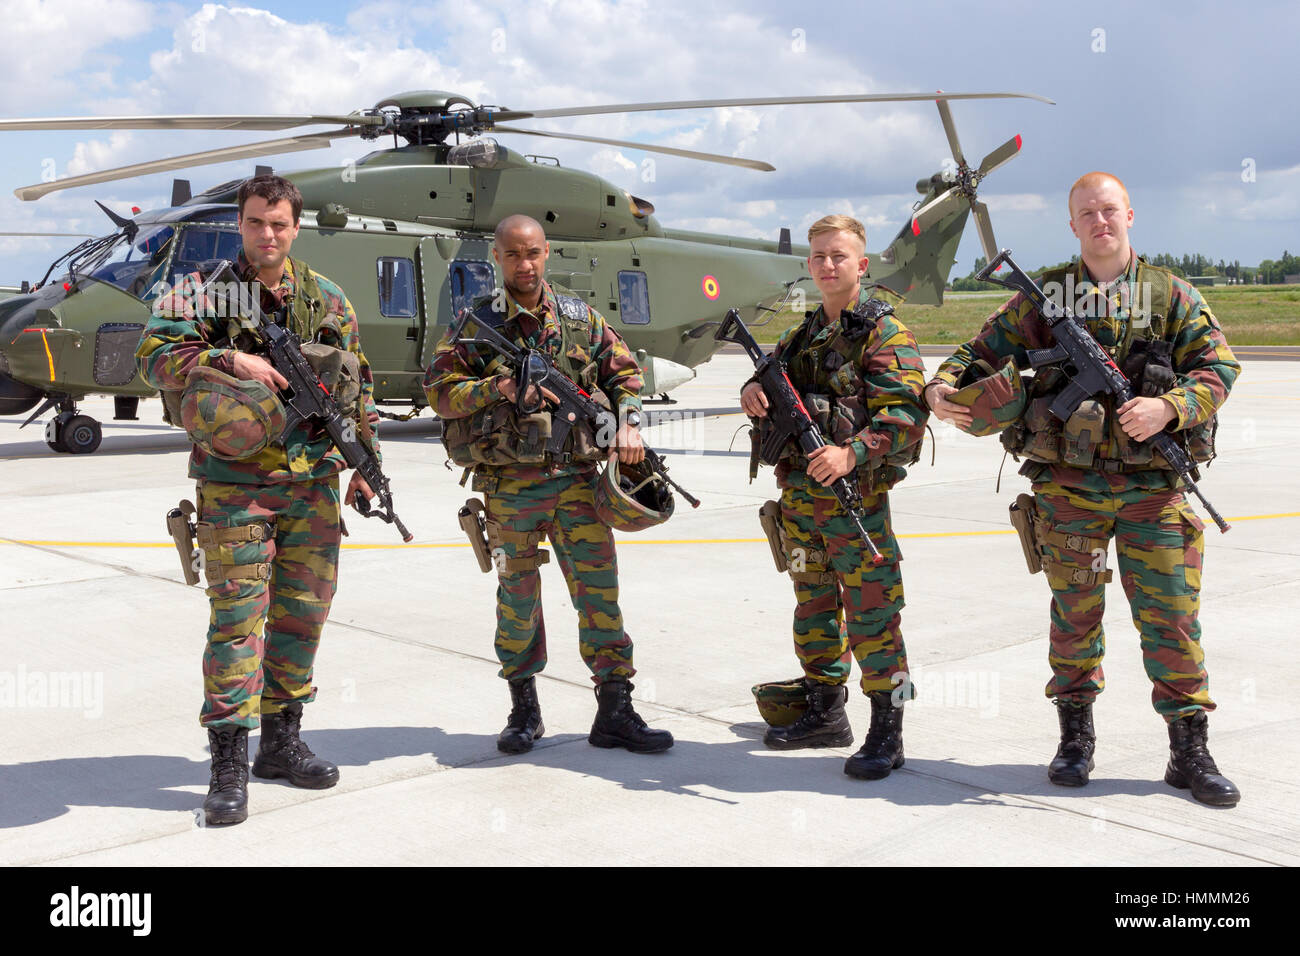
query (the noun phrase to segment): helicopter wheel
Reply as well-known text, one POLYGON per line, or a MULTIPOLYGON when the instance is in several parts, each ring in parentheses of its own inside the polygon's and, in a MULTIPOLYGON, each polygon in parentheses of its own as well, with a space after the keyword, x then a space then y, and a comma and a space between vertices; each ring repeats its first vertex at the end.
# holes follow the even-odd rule
POLYGON ((102 433, 100 424, 89 416, 66 411, 60 413, 46 425, 45 437, 48 445, 57 452, 77 454, 91 454, 101 445, 102 433))
POLYGON ((79 414, 72 417, 63 427, 61 438, 64 449, 72 454, 92 454, 100 445, 102 438, 102 430, 99 422, 89 416, 79 414))

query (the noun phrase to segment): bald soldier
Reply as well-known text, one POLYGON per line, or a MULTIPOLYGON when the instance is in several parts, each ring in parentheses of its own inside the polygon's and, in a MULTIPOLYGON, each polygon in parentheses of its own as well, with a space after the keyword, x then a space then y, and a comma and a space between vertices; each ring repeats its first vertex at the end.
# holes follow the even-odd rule
MULTIPOLYGON (((548 406, 556 397, 543 389, 541 411, 527 416, 516 407, 516 384, 510 370, 490 348, 453 343, 448 332, 438 344, 424 383, 430 405, 444 422, 444 441, 453 460, 473 462, 473 490, 482 494, 499 577, 495 648, 513 705, 497 744, 502 753, 525 753, 544 732, 535 679, 547 660, 538 566, 550 559, 539 543, 549 537, 578 615, 579 650, 594 680, 598 711, 588 739, 594 745, 646 753, 666 750, 674 744, 670 732, 649 729, 632 705, 633 653, 618 604, 617 562, 612 532, 597 514, 595 491, 598 464, 604 457, 589 429, 574 427, 562 454, 553 457, 537 439, 550 433, 548 406)), ((620 464, 642 462, 645 452, 639 435, 641 375, 627 345, 601 315, 580 298, 556 293, 543 278, 550 247, 539 222, 516 214, 497 225, 492 249, 505 289, 475 305, 474 318, 523 347, 548 354, 560 370, 599 400, 602 395, 620 419, 614 446, 620 464)))
POLYGON ((1233 806, 1241 793, 1217 768, 1207 749, 1207 712, 1212 709, 1198 620, 1204 526, 1183 497, 1178 476, 1148 441, 1162 430, 1173 434, 1197 462, 1212 459, 1215 415, 1241 371, 1214 316, 1193 285, 1133 254, 1128 235, 1135 217, 1124 184, 1110 173, 1092 172, 1075 181, 1068 195, 1069 225, 1080 244, 1080 259, 1069 268, 1046 271, 1040 281, 1048 296, 1056 290, 1132 382, 1135 397, 1117 408, 1110 396, 1087 401, 1063 424, 1045 411, 1067 382, 1059 368, 1046 368, 1034 376, 1026 397, 1013 387, 1014 405, 971 411, 982 386, 969 378, 975 367, 1020 387, 1028 350, 1054 346, 1054 336, 1033 306, 1019 292, 989 318, 978 335, 943 363, 926 389, 927 402, 938 417, 983 435, 1003 428, 1002 443, 1024 462, 1020 472, 1032 481, 1034 542, 1052 592, 1049 659, 1053 675, 1045 690, 1057 707, 1062 738, 1047 775, 1058 786, 1084 786, 1094 765, 1093 702, 1104 686, 1104 591, 1112 573, 1104 566, 1111 538, 1150 680, 1154 708, 1167 722, 1171 753, 1164 780, 1206 804, 1233 806))

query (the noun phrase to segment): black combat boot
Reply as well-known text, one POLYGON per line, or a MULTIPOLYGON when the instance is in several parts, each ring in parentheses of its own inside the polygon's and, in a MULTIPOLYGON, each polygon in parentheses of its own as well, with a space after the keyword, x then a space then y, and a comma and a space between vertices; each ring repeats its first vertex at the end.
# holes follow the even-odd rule
POLYGON ((498 736, 497 745, 499 751, 512 754, 524 753, 532 749, 535 740, 540 739, 545 732, 536 689, 535 676, 522 680, 508 680, 512 703, 512 707, 506 726, 498 736))
POLYGON ((650 729, 634 709, 631 701, 632 683, 622 679, 610 679, 595 687, 598 710, 589 735, 589 743, 602 748, 624 747, 631 752, 650 753, 665 751, 673 746, 674 740, 668 731, 650 729))
POLYGON ((903 705, 895 705, 890 691, 881 691, 868 694, 871 705, 872 715, 868 735, 862 747, 845 762, 844 771, 847 775, 863 779, 880 779, 888 776, 892 770, 902 767, 904 763, 902 732, 903 705))
POLYGON ((1221 774, 1207 749, 1208 731, 1208 718, 1204 710, 1199 710, 1194 713, 1170 722, 1168 726, 1171 756, 1165 774, 1165 782, 1178 789, 1190 789, 1193 797, 1199 801, 1214 806, 1235 806, 1242 796, 1234 784, 1221 774))
POLYGON ((1077 703, 1058 699, 1053 701, 1057 707, 1061 736, 1060 743, 1048 769, 1049 780, 1056 785, 1078 787, 1086 785, 1089 780, 1088 774, 1094 767, 1095 734, 1092 717, 1092 702, 1077 703))
POLYGON ((259 747, 251 772, 261 778, 286 778, 296 786, 312 789, 324 789, 332 787, 339 781, 339 771, 336 765, 315 755, 299 736, 303 704, 297 702, 284 705, 279 712, 262 715, 259 747))
POLYGON ((845 709, 848 687, 806 680, 808 708, 794 724, 784 727, 771 727, 764 736, 764 743, 772 749, 796 749, 818 747, 838 747, 850 745, 854 738, 845 709))
POLYGON ((248 763, 247 750, 248 728, 228 725, 207 728, 211 757, 211 773, 209 791, 203 805, 206 825, 237 824, 247 819, 247 797, 248 763))

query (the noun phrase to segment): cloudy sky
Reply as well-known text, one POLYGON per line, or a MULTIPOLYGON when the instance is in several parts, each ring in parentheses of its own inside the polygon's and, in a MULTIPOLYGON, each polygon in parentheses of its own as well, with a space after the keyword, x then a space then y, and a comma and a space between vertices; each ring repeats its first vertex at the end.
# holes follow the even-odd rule
MULTIPOLYGON (((432 3, 275 0, 246 6, 124 0, 4 0, 5 54, 0 60, 0 115, 13 117, 189 113, 347 113, 408 89, 452 90, 481 103, 520 109, 656 100, 858 92, 1023 91, 1050 97, 1056 106, 1014 99, 953 104, 962 147, 972 163, 1017 132, 1024 136, 1022 155, 989 177, 979 193, 991 209, 998 241, 1030 266, 1067 259, 1078 248, 1066 225, 1065 194, 1072 179, 1093 168, 1115 171, 1126 181, 1136 211, 1132 241, 1141 251, 1196 252, 1250 264, 1300 247, 1300 132, 1294 111, 1300 7, 1293 3, 1045 4, 1004 0, 967 4, 824 2, 673 0, 456 0, 432 3)), ((664 225, 774 238, 783 224, 799 233, 826 212, 850 212, 867 222, 871 249, 881 248, 910 215, 916 180, 941 169, 950 153, 933 103, 711 110, 530 121, 537 128, 660 143, 767 160, 777 172, 756 172, 631 151, 498 134, 505 145, 587 168, 654 202, 664 225)), ((11 190, 40 180, 287 134, 134 131, 114 133, 0 132, 0 231, 109 231, 95 199, 121 210, 166 204, 172 174, 67 190, 30 203, 15 199, 11 190)), ((75 240, 0 239, 0 283, 39 277, 50 260, 75 240)), ((345 139, 329 149, 264 160, 283 170, 343 165, 374 145, 345 139)), ((249 161, 188 171, 196 190, 252 171, 249 161)), ((966 274, 981 249, 969 225, 954 275, 966 274)))

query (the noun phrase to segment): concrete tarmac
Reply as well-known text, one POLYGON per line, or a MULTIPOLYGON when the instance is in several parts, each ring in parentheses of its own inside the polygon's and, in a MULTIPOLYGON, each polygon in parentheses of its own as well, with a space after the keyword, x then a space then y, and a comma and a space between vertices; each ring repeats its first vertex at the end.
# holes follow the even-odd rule
POLYGON ((869 864, 1256 866, 1300 863, 1299 662, 1288 649, 1300 600, 1300 361, 1249 362, 1221 416, 1216 460, 1201 487, 1234 527, 1226 536, 1208 527, 1201 619, 1213 698, 1210 751, 1245 796, 1235 809, 1204 807, 1162 781, 1168 750, 1119 581, 1107 587, 1107 688, 1096 706, 1097 766, 1086 789, 1056 788, 1045 776, 1058 737, 1054 710, 1045 695, 1049 590, 1043 577, 1027 575, 1006 507, 1027 485, 1009 462, 995 491, 1002 447, 935 422, 935 442, 890 498, 904 557, 904 633, 919 700, 905 712, 906 765, 881 782, 848 778, 841 767, 867 731, 869 706, 856 690, 848 704, 857 739, 851 748, 776 753, 765 748, 750 685, 799 674, 790 635, 793 590, 774 570, 755 512, 776 490, 769 468, 747 484, 747 442, 735 396, 751 369, 743 356, 719 355, 655 414, 645 438, 668 456, 673 476, 704 502, 650 532, 619 536, 622 606, 636 649, 638 710, 677 739, 669 753, 643 756, 594 748, 585 741, 595 707, 589 676, 578 655, 575 618, 557 566, 542 568, 551 661, 538 683, 548 733, 529 755, 506 757, 494 745, 510 705, 492 649, 495 578, 480 573, 454 518, 468 491, 458 486, 430 419, 382 425, 385 461, 400 514, 417 539, 405 547, 392 527, 350 513, 338 595, 324 633, 303 734, 315 751, 341 765, 340 785, 322 792, 252 779, 248 822, 231 828, 200 826, 208 775, 206 737, 198 723, 207 601, 200 587, 185 587, 162 516, 192 491, 184 434, 160 423, 158 402, 143 402, 139 423, 113 423, 110 400, 88 400, 82 410, 104 421, 104 446, 92 456, 56 455, 20 417, 0 421, 0 864, 223 865, 243 850, 286 864, 869 864))

